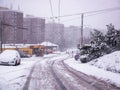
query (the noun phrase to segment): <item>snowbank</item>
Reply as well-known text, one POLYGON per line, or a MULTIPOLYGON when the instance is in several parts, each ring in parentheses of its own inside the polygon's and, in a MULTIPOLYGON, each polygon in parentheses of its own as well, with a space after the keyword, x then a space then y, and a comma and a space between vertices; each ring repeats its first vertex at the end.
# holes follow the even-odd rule
POLYGON ((106 55, 105 55, 101 57, 90 62, 89 64, 95 66, 99 68, 101 68, 105 70, 110 71, 117 73, 120 73, 120 51, 117 51, 110 54, 106 55))
MULTIPOLYGON (((69 59, 65 61, 64 62, 74 69, 81 72, 85 73, 85 74, 93 76, 99 79, 103 80, 107 82, 111 82, 110 83, 118 86, 119 88, 120 86, 120 74, 111 72, 109 71, 107 71, 103 69, 98 68, 87 63, 85 64, 79 62, 78 64, 78 61, 76 61, 72 58, 73 59, 69 59)), ((100 63, 103 64, 105 63, 100 63)))

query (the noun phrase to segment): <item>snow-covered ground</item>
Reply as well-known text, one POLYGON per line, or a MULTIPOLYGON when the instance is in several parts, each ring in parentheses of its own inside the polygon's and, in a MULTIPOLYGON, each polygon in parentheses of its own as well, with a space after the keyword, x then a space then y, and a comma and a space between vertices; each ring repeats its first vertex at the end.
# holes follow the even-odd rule
MULTIPOLYGON (((21 65, 17 66, 6 66, 0 65, 0 90, 21 90, 24 85, 25 82, 27 77, 29 74, 32 67, 37 61, 41 60, 41 61, 46 58, 49 58, 54 57, 53 60, 61 59, 63 57, 68 57, 69 55, 69 59, 65 60, 64 62, 70 66, 78 71, 82 72, 89 75, 94 76, 99 79, 101 79, 116 85, 120 87, 120 51, 117 51, 112 53, 108 55, 103 56, 88 63, 84 63, 84 64, 79 61, 75 61, 73 57, 72 57, 70 53, 69 54, 67 53, 66 55, 66 52, 61 54, 60 53, 56 55, 57 54, 53 54, 45 55, 43 58, 37 57, 26 58, 22 59, 22 61, 21 65)), ((43 64, 45 64, 44 62, 43 64)))
POLYGON ((0 90, 21 90, 21 89, 23 86, 26 80, 26 78, 28 75, 31 69, 31 68, 34 64, 35 63, 39 60, 37 57, 32 57, 30 58, 26 58, 22 59, 21 64, 22 65, 14 66, 10 66, 0 65, 0 90))
POLYGON ((84 63, 84 64, 79 61, 75 61, 74 58, 69 59, 64 62, 67 64, 78 71, 82 72, 89 75, 97 77, 99 79, 104 80, 113 84, 118 85, 116 86, 120 87, 120 51, 118 51, 111 53, 112 54, 105 55, 88 63, 84 63))
POLYGON ((110 54, 106 55, 104 55, 104 56, 94 60, 91 62, 90 63, 90 64, 95 66, 99 68, 101 68, 105 70, 110 71, 117 73, 119 73, 120 75, 120 51, 117 51, 110 54))
MULTIPOLYGON (((45 60, 46 56, 48 58, 54 57, 53 59, 61 58, 59 54, 61 53, 56 53, 58 54, 50 54, 46 55, 43 57, 36 57, 34 56, 30 58, 22 58, 21 63, 20 65, 16 66, 10 66, 4 65, 0 65, 0 90, 22 90, 22 89, 24 85, 31 70, 31 69, 35 63, 39 62, 40 60, 43 64, 45 63, 46 59, 45 60), (60 57, 55 57, 58 56, 60 57), (44 59, 45 61, 43 61, 44 59)), ((62 57, 66 54, 62 53, 61 55, 63 55, 62 57)))

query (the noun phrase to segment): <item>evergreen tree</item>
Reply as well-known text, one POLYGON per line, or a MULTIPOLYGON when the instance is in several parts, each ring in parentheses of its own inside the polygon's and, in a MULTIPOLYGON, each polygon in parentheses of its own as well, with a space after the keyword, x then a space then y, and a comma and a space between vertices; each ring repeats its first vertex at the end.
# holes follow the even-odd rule
POLYGON ((98 45, 97 46, 101 44, 103 41, 104 43, 104 37, 103 33, 96 29, 94 29, 94 32, 91 32, 91 42, 92 42, 96 45, 94 46, 98 45))
POLYGON ((112 48, 112 51, 119 50, 120 48, 120 30, 116 30, 114 27, 114 25, 110 24, 109 25, 105 25, 107 26, 107 30, 108 30, 106 35, 105 36, 105 40, 107 45, 111 47, 109 48, 112 48))
POLYGON ((91 32, 91 43, 92 45, 91 52, 90 56, 93 58, 98 58, 98 57, 111 52, 111 51, 110 47, 106 44, 105 37, 105 36, 100 30, 94 29, 94 32, 91 32))
MULTIPOLYGON (((120 50, 120 30, 116 30, 114 27, 114 25, 110 24, 105 26, 107 26, 107 33, 104 35, 100 30, 94 29, 93 33, 92 31, 91 34, 91 46, 89 50, 89 53, 87 54, 89 54, 87 58, 88 60, 89 61, 93 59, 97 58, 101 56, 112 52, 118 50, 120 50)), ((84 50, 86 51, 85 48, 84 50)))

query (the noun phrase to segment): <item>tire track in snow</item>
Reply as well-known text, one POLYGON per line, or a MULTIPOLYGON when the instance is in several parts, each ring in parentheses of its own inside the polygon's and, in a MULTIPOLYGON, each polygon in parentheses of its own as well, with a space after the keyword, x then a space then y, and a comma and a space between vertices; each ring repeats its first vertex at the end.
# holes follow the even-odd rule
POLYGON ((28 90, 30 83, 32 74, 34 70, 36 63, 35 63, 32 68, 29 75, 28 76, 26 81, 22 89, 23 90, 28 90))
MULTIPOLYGON (((23 90, 29 90, 31 81, 33 81, 30 79, 42 80, 39 78, 33 77, 32 75, 35 70, 36 64, 39 62, 36 62, 33 66, 30 72, 24 85, 22 89, 23 90)), ((64 85, 62 85, 58 78, 57 78, 55 74, 52 70, 52 65, 50 64, 51 65, 47 64, 46 64, 49 69, 47 69, 51 71, 48 71, 52 73, 50 74, 53 75, 54 79, 58 85, 59 89, 58 87, 57 90, 66 90, 68 89, 65 89, 64 85), (62 89, 60 89, 60 88, 61 88, 62 89)), ((46 59, 50 59, 54 58, 54 56, 49 57, 46 57, 42 59, 47 62, 46 59)), ((55 58, 56 57, 58 56, 55 56, 55 58)), ((51 90, 50 88, 49 90, 51 90)), ((50 60, 50 62, 51 62, 51 61, 50 60)), ((52 62, 53 62, 53 61, 52 60, 52 62)), ((47 72, 46 73, 47 75, 47 72)), ((57 86, 56 85, 56 87, 57 87, 57 86)), ((38 89, 37 88, 37 90, 38 90, 38 89)), ((53 89, 52 88, 52 90, 53 90, 53 89)), ((55 88, 55 90, 56 90, 56 89, 55 88)))
POLYGON ((51 71, 53 75, 56 80, 57 84, 60 86, 61 90, 67 90, 67 89, 60 80, 57 76, 54 70, 53 69, 53 68, 54 60, 51 66, 51 71))
POLYGON ((89 76, 81 72, 79 72, 72 68, 68 65, 64 63, 64 60, 62 61, 61 62, 66 69, 71 73, 73 74, 81 80, 85 82, 85 83, 91 87, 91 86, 95 88, 95 90, 120 90, 120 88, 117 87, 109 83, 103 81, 95 78, 96 77, 89 76))

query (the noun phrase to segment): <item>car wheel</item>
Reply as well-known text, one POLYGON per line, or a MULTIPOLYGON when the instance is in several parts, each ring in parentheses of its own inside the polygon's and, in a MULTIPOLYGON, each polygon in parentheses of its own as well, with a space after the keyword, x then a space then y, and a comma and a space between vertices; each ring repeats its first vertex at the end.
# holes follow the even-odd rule
POLYGON ((22 60, 19 60, 18 65, 20 65, 21 61, 22 60))
POLYGON ((14 66, 18 65, 17 64, 17 61, 16 60, 14 66))
POLYGON ((85 58, 83 58, 79 60, 83 63, 87 63, 87 59, 85 58))
POLYGON ((79 59, 79 55, 75 55, 74 59, 75 57, 75 60, 77 60, 79 59))

